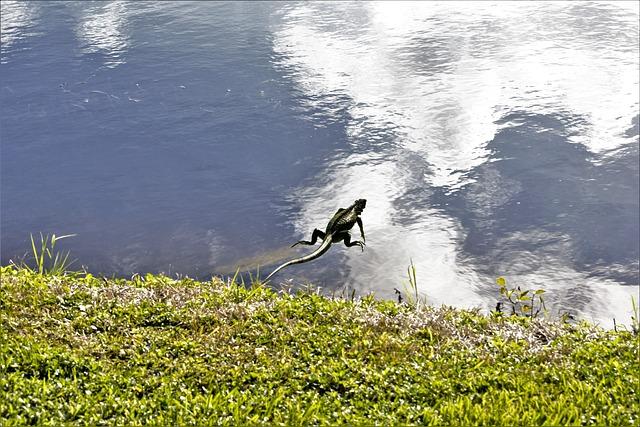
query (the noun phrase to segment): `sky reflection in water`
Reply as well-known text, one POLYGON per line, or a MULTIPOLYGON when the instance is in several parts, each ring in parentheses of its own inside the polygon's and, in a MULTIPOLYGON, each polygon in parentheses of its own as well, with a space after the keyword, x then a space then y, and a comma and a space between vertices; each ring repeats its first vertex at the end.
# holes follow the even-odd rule
POLYGON ((365 252, 336 248, 315 263, 284 270, 279 279, 310 280, 321 285, 344 284, 391 299, 394 287, 402 287, 410 259, 416 264, 420 289, 430 303, 488 307, 495 305, 495 276, 527 288, 545 288, 554 310, 571 310, 604 323, 630 317, 630 296, 638 293, 638 3, 510 3, 458 2, 287 3, 2 3, 2 262, 24 250, 28 232, 79 233, 68 245, 82 263, 104 272, 161 271, 203 276, 231 272, 236 265, 264 269, 302 252, 285 248, 326 224, 334 210, 362 197, 369 200, 363 216, 368 244, 365 252))
POLYGON ((345 132, 353 146, 360 147, 370 141, 368 128, 389 130, 390 135, 371 152, 356 152, 332 161, 317 188, 302 187, 297 194, 304 207, 297 227, 302 233, 309 224, 320 223, 336 197, 344 204, 359 196, 372 194, 365 218, 372 241, 369 257, 347 257, 351 275, 361 286, 375 287, 381 278, 399 276, 399 267, 413 257, 423 290, 431 301, 455 304, 461 300, 480 305, 492 277, 503 274, 522 286, 541 287, 553 292, 551 299, 573 300, 572 308, 593 314, 611 309, 610 303, 627 304, 635 289, 610 286, 616 281, 594 274, 594 266, 601 263, 617 271, 610 275, 629 284, 637 283, 637 244, 622 234, 638 235, 637 168, 630 167, 619 184, 605 166, 592 164, 616 155, 615 148, 628 145, 637 160, 637 130, 631 139, 623 131, 632 126, 638 110, 637 37, 637 17, 609 7, 596 11, 579 4, 469 4, 374 3, 353 5, 350 12, 317 4, 306 4, 292 10, 275 39, 275 50, 285 53, 285 65, 311 101, 345 93, 350 101, 345 132), (630 201, 617 200, 619 212, 609 210, 607 193, 614 184, 630 201), (613 259, 600 262, 613 251, 624 264, 612 266, 613 259), (347 19, 355 14, 367 17, 355 22, 347 19), (573 191, 584 193, 571 198, 573 191))

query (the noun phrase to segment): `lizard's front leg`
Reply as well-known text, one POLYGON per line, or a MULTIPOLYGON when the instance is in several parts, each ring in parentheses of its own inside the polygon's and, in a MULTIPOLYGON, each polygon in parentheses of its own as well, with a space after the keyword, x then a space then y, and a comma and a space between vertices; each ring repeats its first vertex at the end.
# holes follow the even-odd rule
POLYGON ((333 239, 332 239, 334 243, 340 242, 342 239, 344 242, 345 246, 350 247, 356 246, 360 246, 360 247, 363 252, 365 244, 363 241, 357 241, 351 242, 351 235, 347 232, 343 232, 335 235, 334 235, 333 239))
POLYGON ((303 240, 299 241, 292 245, 292 247, 293 247, 299 244, 311 245, 315 245, 318 239, 323 240, 325 239, 325 233, 317 228, 313 230, 311 241, 305 241, 303 240))
POLYGON ((357 224, 359 228, 363 243, 366 241, 365 236, 364 230, 363 229, 363 225, 362 221, 360 217, 359 216, 356 220, 357 224))

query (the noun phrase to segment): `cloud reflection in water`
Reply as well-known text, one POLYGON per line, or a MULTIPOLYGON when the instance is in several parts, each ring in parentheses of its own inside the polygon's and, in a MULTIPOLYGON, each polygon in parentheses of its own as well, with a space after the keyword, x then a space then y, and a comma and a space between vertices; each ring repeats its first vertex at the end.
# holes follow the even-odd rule
POLYGON ((118 1, 102 4, 98 7, 93 7, 85 11, 77 28, 77 37, 81 42, 82 49, 85 54, 99 53, 106 56, 105 65, 110 68, 125 63, 125 55, 129 46, 129 39, 127 35, 127 4, 123 2, 118 1))
MULTIPOLYGON (((573 189, 582 188, 583 175, 594 173, 587 164, 607 157, 611 150, 629 143, 626 131, 638 112, 638 10, 620 10, 616 4, 518 3, 398 3, 374 2, 343 5, 340 9, 319 2, 293 6, 275 29, 274 48, 281 58, 278 64, 305 94, 300 98, 310 112, 332 114, 326 105, 347 105, 346 134, 352 147, 370 147, 356 153, 335 155, 313 185, 301 188, 295 197, 303 207, 295 228, 305 234, 310 224, 322 224, 328 212, 361 196, 369 199, 364 219, 371 240, 366 257, 348 256, 349 280, 368 290, 380 283, 400 283, 410 258, 417 264, 419 283, 431 302, 461 305, 490 305, 485 295, 491 294, 492 275, 513 272, 521 285, 551 289, 562 307, 582 299, 578 309, 599 321, 624 312, 625 299, 637 292, 637 286, 617 286, 615 280, 590 276, 585 260, 576 263, 575 241, 588 235, 589 231, 545 215, 529 221, 510 214, 522 208, 545 210, 544 205, 536 206, 535 173, 525 179, 490 165, 504 160, 513 169, 528 167, 531 151, 519 151, 514 159, 501 158, 502 145, 491 144, 501 132, 523 124, 503 119, 511 116, 538 125, 540 134, 556 137, 559 145, 578 144, 590 153, 574 175, 567 178, 573 189), (538 118, 549 115, 559 117, 559 123, 538 118), (568 245, 558 252, 555 241, 568 245), (522 272, 517 266, 537 266, 522 272), (533 244, 536 250, 518 249, 533 244)), ((551 175, 564 170, 553 151, 537 151, 551 175)), ((557 209, 576 221, 590 217, 574 205, 560 200, 557 209)), ((629 214, 620 214, 627 232, 638 233, 631 223, 638 210, 637 196, 629 214)), ((630 266, 637 265, 638 248, 630 247, 630 266)), ((379 294, 390 295, 391 289, 374 289, 379 294)), ((558 178, 546 188, 551 196, 558 178)), ((514 141, 499 140, 506 147, 514 141)))
POLYGON ((39 18, 39 8, 37 3, 7 0, 0 3, 0 12, 2 19, 0 19, 0 63, 6 63, 13 51, 20 50, 18 42, 30 36, 38 35, 33 29, 36 22, 39 18))

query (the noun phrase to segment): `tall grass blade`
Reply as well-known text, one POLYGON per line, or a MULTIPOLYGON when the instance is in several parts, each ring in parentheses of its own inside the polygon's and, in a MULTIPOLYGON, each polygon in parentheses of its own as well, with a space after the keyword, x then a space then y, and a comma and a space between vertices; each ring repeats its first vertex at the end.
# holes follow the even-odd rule
POLYGON ((638 335, 640 332, 640 311, 638 306, 633 295, 631 296, 632 302, 632 307, 633 311, 632 320, 632 329, 634 333, 634 334, 638 335))
POLYGON ((407 297, 407 303, 417 309, 421 302, 417 284, 417 271, 412 259, 410 259, 410 264, 407 268, 409 283, 404 285, 404 289, 407 297))
MULTIPOLYGON (((63 274, 73 262, 69 262, 69 258, 70 252, 63 253, 55 251, 55 246, 57 241, 66 238, 76 236, 76 234, 72 234, 60 236, 45 234, 41 232, 39 234, 40 237, 39 248, 37 246, 33 234, 30 235, 32 253, 36 266, 35 268, 40 275, 49 274, 63 274)), ((25 263, 22 267, 31 269, 25 263)))

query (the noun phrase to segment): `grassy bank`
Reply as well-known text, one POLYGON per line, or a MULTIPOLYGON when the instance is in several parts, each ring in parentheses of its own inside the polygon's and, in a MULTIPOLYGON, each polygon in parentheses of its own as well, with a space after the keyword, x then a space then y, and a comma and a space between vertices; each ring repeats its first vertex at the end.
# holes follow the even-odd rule
POLYGON ((427 307, 418 309, 370 298, 355 301, 333 300, 308 292, 289 296, 257 285, 250 289, 217 279, 206 283, 155 276, 136 277, 132 280, 103 279, 85 275, 44 275, 10 266, 1 268, 0 303, 0 418, 4 425, 31 423, 58 425, 63 423, 98 424, 293 424, 411 424, 570 425, 588 424, 637 425, 640 412, 638 372, 638 337, 628 332, 604 331, 586 324, 572 325, 518 317, 485 316, 472 311, 427 307))

